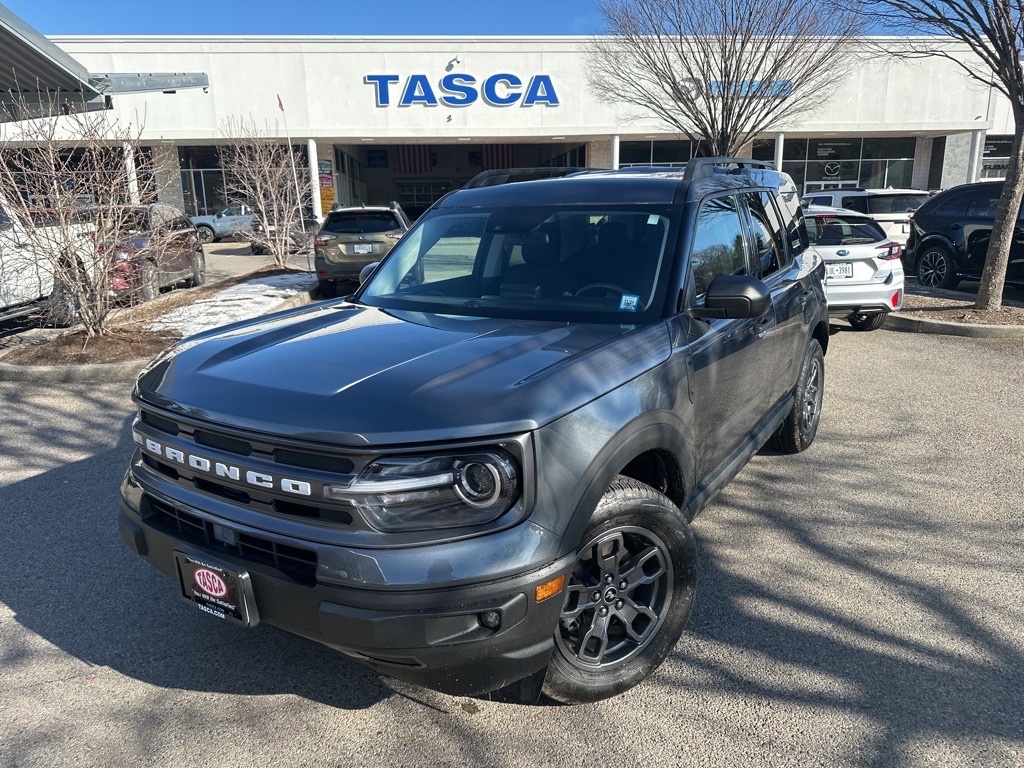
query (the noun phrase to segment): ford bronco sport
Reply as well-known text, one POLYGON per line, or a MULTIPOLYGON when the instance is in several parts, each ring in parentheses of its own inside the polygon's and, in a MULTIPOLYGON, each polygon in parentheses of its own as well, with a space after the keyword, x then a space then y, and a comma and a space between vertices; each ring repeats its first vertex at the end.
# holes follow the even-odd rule
POLYGON ((566 704, 593 701, 625 691, 647 677, 675 646, 692 610, 697 580, 691 520, 767 441, 782 452, 799 452, 812 444, 821 412, 827 325, 822 263, 808 244, 796 189, 790 178, 752 160, 708 158, 679 169, 612 171, 495 185, 474 182, 436 202, 352 296, 221 328, 186 339, 156 359, 137 381, 134 455, 122 485, 120 525, 125 544, 173 580, 185 601, 219 619, 248 626, 264 622, 329 646, 386 674, 452 694, 500 693, 525 701, 545 694, 566 704))

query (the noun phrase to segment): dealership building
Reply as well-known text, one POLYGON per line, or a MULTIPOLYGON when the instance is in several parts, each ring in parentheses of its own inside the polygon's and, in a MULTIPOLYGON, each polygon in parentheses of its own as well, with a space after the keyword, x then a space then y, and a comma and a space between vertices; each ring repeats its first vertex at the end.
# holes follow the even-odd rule
MULTIPOLYGON (((397 200, 414 215, 482 170, 501 167, 564 166, 611 167, 630 164, 682 164, 702 150, 652 117, 610 100, 587 79, 586 37, 131 37, 54 37, 49 39, 91 72, 203 72, 209 77, 209 88, 112 96, 113 113, 122 121, 145 125, 142 142, 154 158, 162 198, 193 213, 213 212, 226 204, 220 152, 229 120, 253 120, 303 151, 314 185, 314 206, 324 212, 333 204, 372 204, 397 200)), ((1006 101, 994 89, 970 80, 946 58, 899 59, 865 48, 843 85, 814 97, 820 104, 814 111, 755 140, 747 150, 756 158, 779 161, 805 192, 833 186, 945 188, 978 178, 1002 176, 1014 125, 1006 101)), ((965 59, 969 54, 950 43, 934 43, 965 59)), ((889 51, 899 50, 903 40, 881 40, 889 51)))

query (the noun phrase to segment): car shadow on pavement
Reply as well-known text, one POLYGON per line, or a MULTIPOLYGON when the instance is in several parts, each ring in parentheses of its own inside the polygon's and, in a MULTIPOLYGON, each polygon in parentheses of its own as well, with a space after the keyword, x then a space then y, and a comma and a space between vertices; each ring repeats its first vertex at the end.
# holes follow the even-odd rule
POLYGON ((832 447, 827 453, 818 445, 797 458, 767 451, 754 459, 698 520, 700 590, 691 623, 658 680, 690 695, 698 692, 803 712, 826 720, 832 711, 840 721, 863 718, 872 723, 871 738, 861 742, 862 766, 908 765, 907 755, 935 745, 948 764, 1018 765, 1019 756, 1004 745, 1020 744, 1024 730, 1024 643, 1020 642, 1020 606, 1011 596, 1019 593, 1020 525, 981 515, 970 520, 957 515, 962 479, 939 475, 924 456, 903 456, 899 472, 878 473, 877 463, 893 443, 891 430, 850 434, 829 433, 826 426, 818 437, 832 447), (793 461, 800 463, 799 473, 786 470, 793 461))
MULTIPOLYGON (((12 611, 17 624, 90 666, 105 667, 160 688, 252 695, 289 693, 341 709, 367 708, 394 694, 379 675, 316 644, 264 625, 246 630, 215 620, 188 606, 178 597, 174 584, 125 547, 116 526, 120 481, 133 449, 129 420, 123 422, 116 445, 0 489, 0 559, 5 573, 0 582, 0 602, 12 611)), ((17 676, 19 667, 31 670, 38 644, 31 635, 9 644, 0 658, 0 668, 17 676)))

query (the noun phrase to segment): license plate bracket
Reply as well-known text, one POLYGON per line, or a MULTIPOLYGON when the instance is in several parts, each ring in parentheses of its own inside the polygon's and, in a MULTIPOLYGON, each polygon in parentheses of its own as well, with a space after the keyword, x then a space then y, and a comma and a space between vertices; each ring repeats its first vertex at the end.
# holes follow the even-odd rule
POLYGON ((826 273, 829 278, 853 278, 853 269, 852 264, 844 262, 837 263, 826 263, 826 273))
POLYGON ((175 549, 174 553, 181 597, 196 608, 218 618, 243 626, 252 627, 259 623, 259 615, 249 574, 202 554, 175 549))

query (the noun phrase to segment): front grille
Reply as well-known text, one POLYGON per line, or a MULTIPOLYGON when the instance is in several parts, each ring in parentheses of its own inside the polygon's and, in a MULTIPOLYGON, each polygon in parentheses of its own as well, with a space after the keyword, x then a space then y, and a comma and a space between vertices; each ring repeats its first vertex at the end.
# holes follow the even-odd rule
POLYGON ((193 438, 197 443, 220 450, 239 455, 248 456, 252 454, 253 450, 252 446, 249 442, 201 430, 195 430, 193 434, 193 438))
POLYGON ((344 484, 358 474, 372 457, 356 453, 348 455, 338 449, 319 450, 306 448, 300 444, 275 445, 262 438, 246 434, 236 436, 184 420, 179 420, 141 409, 140 427, 162 444, 161 433, 178 438, 165 446, 157 457, 143 446, 142 461, 146 467, 184 488, 258 512, 313 521, 335 526, 366 526, 347 503, 323 498, 320 490, 325 483, 336 482, 344 484), (284 492, 281 486, 281 475, 297 483, 308 482, 313 491, 304 495, 284 492), (248 470, 278 477, 273 484, 244 482, 248 470), (192 451, 200 457, 197 464, 182 457, 192 451), (237 476, 232 476, 226 468, 237 464, 242 470, 234 469, 237 476), (203 466, 202 461, 210 461, 221 469, 212 471, 209 463, 203 466))
POLYGON ((213 523, 144 494, 142 502, 142 513, 148 524, 185 542, 202 546, 212 551, 226 552, 249 562, 267 565, 276 569, 302 585, 311 586, 316 585, 317 555, 313 550, 282 544, 263 537, 236 531, 237 544, 227 544, 214 537, 213 523))

